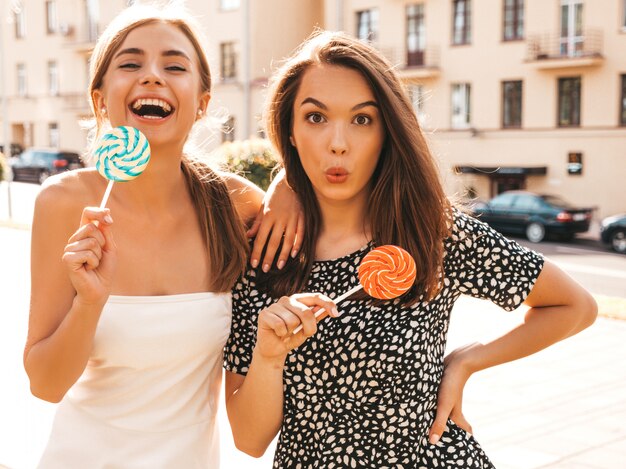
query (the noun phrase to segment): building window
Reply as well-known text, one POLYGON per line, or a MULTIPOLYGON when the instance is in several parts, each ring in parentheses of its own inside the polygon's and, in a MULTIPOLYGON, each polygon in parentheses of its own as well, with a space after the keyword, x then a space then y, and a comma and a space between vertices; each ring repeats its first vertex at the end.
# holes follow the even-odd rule
POLYGON ((58 67, 56 61, 49 61, 48 64, 48 83, 49 93, 51 96, 55 96, 59 94, 59 84, 58 67))
POLYGON ((48 134, 49 146, 53 148, 59 148, 60 144, 59 137, 59 133, 58 124, 56 123, 49 123, 48 128, 48 134))
POLYGON ((220 64, 221 76, 222 80, 230 80, 236 78, 236 62, 235 43, 233 42, 220 43, 220 64))
POLYGON ((222 143, 227 142, 233 142, 235 139, 235 120, 234 116, 229 116, 225 123, 222 126, 222 143))
POLYGON ((98 32, 99 12, 99 0, 85 0, 87 27, 87 34, 89 42, 94 42, 97 40, 99 31, 98 32))
POLYGON ((622 22, 621 20, 622 29, 626 29, 626 0, 622 0, 622 22))
POLYGON ((48 0, 45 2, 46 10, 46 29, 48 34, 52 34, 56 32, 57 28, 56 2, 55 0, 48 0))
POLYGON ((620 117, 619 121, 620 125, 626 125, 626 75, 622 75, 622 105, 620 109, 620 117))
POLYGON ((571 175, 582 175, 583 165, 583 156, 581 152, 570 152, 568 154, 567 173, 571 175))
POLYGON ((561 127, 576 126, 580 125, 581 77, 572 77, 570 78, 560 78, 558 81, 558 94, 559 98, 558 115, 558 125, 561 127))
POLYGON ((409 97, 411 101, 413 109, 420 125, 424 125, 426 118, 424 111, 424 89, 423 85, 409 84, 408 87, 409 97))
POLYGON ((23 6, 17 6, 14 10, 15 35, 16 39, 24 38, 26 34, 26 26, 25 15, 23 6))
POLYGON ((456 45, 469 44, 471 39, 471 0, 453 0, 453 44, 456 45))
POLYGON ((502 84, 502 128, 520 128, 522 124, 522 81, 504 81, 502 84))
POLYGON ((238 9, 240 6, 240 0, 220 0, 220 9, 225 11, 238 9))
POLYGON ((376 43, 378 39, 379 21, 379 14, 377 8, 357 12, 357 30, 356 35, 359 39, 373 43, 376 43))
POLYGON ((27 83, 26 68, 25 64, 17 64, 17 95, 24 98, 27 94, 27 83))
POLYGON ((424 4, 416 4, 406 6, 407 30, 407 66, 420 66, 424 65, 425 35, 424 12, 424 4))
POLYGON ((584 51, 583 16, 583 0, 561 0, 561 14, 560 37, 560 55, 572 57, 582 55, 584 51))
POLYGON ((504 13, 503 36, 504 41, 523 39, 524 33, 524 0, 504 0, 504 13))
POLYGON ((470 84, 465 83, 463 84, 456 84, 452 85, 452 114, 451 125, 453 129, 465 129, 470 127, 470 84))

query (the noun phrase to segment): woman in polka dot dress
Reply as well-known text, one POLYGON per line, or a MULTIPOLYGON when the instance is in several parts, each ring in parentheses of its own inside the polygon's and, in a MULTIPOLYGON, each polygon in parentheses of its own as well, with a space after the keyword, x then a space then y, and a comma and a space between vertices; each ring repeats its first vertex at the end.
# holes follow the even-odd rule
POLYGON ((289 184, 298 192, 304 208, 307 229, 301 253, 280 270, 252 270, 240 279, 233 293, 233 324, 225 352, 227 410, 237 448, 254 456, 262 455, 279 430, 280 436, 274 460, 274 468, 489 468, 493 466, 473 436, 461 409, 464 384, 477 371, 534 353, 589 326, 596 317, 596 304, 589 294, 551 263, 452 207, 445 197, 433 159, 393 67, 373 47, 340 33, 319 33, 305 43, 274 77, 268 112, 268 134, 283 156, 289 184), (467 345, 444 357, 451 308, 461 294, 488 299, 510 311, 524 303, 530 307, 523 324, 491 343, 467 345), (375 246, 397 244, 411 253, 417 264, 417 284, 401 298, 389 301, 373 300, 360 293, 336 306, 331 300, 358 284, 357 269, 363 256, 375 246), (324 308, 332 318, 316 322, 312 311, 324 308), (292 334, 298 325, 304 326, 301 332, 292 334))

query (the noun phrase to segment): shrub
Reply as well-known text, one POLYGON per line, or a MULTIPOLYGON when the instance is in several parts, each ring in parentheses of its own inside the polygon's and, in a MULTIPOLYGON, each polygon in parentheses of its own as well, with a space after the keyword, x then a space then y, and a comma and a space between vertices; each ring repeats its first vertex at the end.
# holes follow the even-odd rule
POLYGON ((267 139, 251 139, 242 141, 225 142, 218 149, 218 154, 222 162, 228 171, 241 175, 255 184, 265 191, 272 180, 275 171, 279 168, 280 164, 279 160, 275 157, 272 147, 267 139))
POLYGON ((4 179, 8 174, 8 163, 3 153, 0 152, 0 181, 4 180, 4 179))

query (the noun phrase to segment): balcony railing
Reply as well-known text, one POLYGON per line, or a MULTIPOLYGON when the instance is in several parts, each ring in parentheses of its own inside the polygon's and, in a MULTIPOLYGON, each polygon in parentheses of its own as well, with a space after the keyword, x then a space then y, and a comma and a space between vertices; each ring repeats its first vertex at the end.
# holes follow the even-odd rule
POLYGON ((63 106, 65 110, 80 112, 90 112, 90 107, 86 93, 67 93, 60 95, 63 99, 63 106))
POLYGON ((431 46, 423 50, 411 52, 401 47, 378 47, 382 53, 392 64, 396 66, 398 71, 403 75, 413 75, 426 77, 439 74, 440 52, 439 47, 431 46))
POLYGON ((529 36, 527 40, 527 55, 526 60, 530 62, 552 60, 601 59, 603 50, 603 35, 601 30, 585 30, 582 35, 563 37, 558 34, 542 34, 529 36))

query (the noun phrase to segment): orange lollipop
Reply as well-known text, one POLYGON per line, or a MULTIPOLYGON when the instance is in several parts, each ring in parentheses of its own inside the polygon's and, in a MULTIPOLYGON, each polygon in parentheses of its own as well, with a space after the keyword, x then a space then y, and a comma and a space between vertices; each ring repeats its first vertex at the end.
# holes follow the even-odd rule
POLYGON ((385 245, 370 251, 363 259, 358 270, 359 279, 360 283, 369 295, 378 299, 392 299, 400 296, 409 290, 415 281, 416 273, 416 266, 414 260, 406 250, 394 245, 385 245))
MULTIPOLYGON (((416 274, 416 268, 415 261, 407 251, 395 245, 384 245, 369 252, 362 260, 358 270, 359 284, 335 299, 336 305, 362 288, 372 297, 385 300, 396 298, 407 292, 415 282, 416 274)), ((314 313, 316 319, 326 310, 321 309, 314 313)), ((302 324, 294 329, 293 334, 298 333, 302 328, 302 324)))

